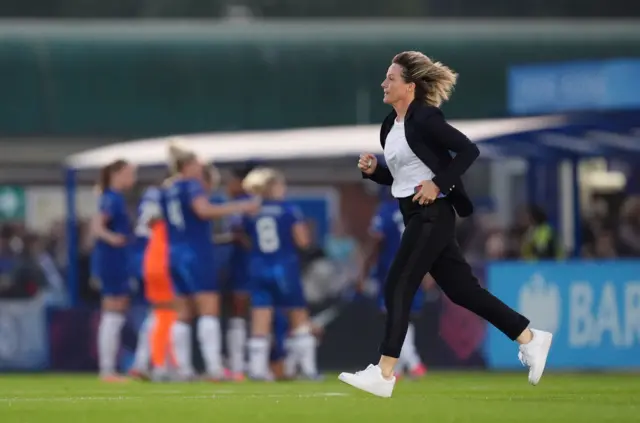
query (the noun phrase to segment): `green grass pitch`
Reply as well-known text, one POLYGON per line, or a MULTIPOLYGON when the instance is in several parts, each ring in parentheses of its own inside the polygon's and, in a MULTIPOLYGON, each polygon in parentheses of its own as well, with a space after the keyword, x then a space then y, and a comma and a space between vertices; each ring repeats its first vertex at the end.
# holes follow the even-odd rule
POLYGON ((421 381, 399 380, 392 399, 377 398, 352 389, 336 380, 335 375, 328 376, 324 382, 155 384, 136 382, 115 385, 101 383, 94 376, 78 375, 0 375, 0 423, 200 423, 266 422, 287 423, 375 423, 379 422, 428 423, 466 422, 477 423, 526 423, 530 422, 561 423, 615 422, 622 423, 640 422, 640 378, 635 374, 546 374, 538 387, 527 385, 526 373, 508 374, 481 372, 475 373, 433 372, 421 381))

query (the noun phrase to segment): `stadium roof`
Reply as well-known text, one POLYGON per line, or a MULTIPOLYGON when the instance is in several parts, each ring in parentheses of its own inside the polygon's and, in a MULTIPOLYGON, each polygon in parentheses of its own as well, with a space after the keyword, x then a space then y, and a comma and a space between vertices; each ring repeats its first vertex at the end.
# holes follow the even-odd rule
MULTIPOLYGON (((166 163, 168 142, 175 140, 182 146, 192 150, 206 162, 227 163, 251 161, 287 160, 357 156, 360 152, 382 153, 379 143, 379 125, 352 126, 297 129, 287 130, 197 134, 130 141, 97 148, 74 154, 67 158, 65 166, 75 169, 95 169, 120 158, 126 159, 140 166, 158 166, 166 163)), ((533 117, 450 122, 480 146, 482 156, 491 158, 510 157, 535 158, 545 160, 556 160, 565 158, 640 155, 640 110, 610 112, 594 112, 533 117)))

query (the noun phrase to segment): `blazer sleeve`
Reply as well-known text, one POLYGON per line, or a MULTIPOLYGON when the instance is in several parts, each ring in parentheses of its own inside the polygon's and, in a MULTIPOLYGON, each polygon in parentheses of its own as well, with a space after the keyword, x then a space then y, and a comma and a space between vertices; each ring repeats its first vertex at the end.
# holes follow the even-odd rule
MULTIPOLYGON (((381 185, 385 185, 389 186, 393 184, 393 177, 388 167, 378 162, 378 163, 374 172, 372 175, 368 175, 362 172, 362 177, 365 179, 369 179, 381 185)), ((395 113, 390 113, 385 119, 382 124, 380 130, 380 144, 384 147, 384 143, 386 135, 388 134, 391 122, 395 119, 395 113)))
POLYGON ((390 186, 393 182, 393 177, 390 172, 387 166, 378 163, 374 172, 372 175, 368 175, 362 172, 362 177, 365 179, 369 179, 381 185, 385 185, 390 186))
POLYGON ((426 122, 425 128, 430 140, 455 153, 455 156, 447 167, 443 169, 434 177, 433 181, 438 187, 442 193, 447 194, 455 188, 455 184, 479 156, 479 148, 462 133, 446 122, 442 114, 440 113, 431 116, 426 122))

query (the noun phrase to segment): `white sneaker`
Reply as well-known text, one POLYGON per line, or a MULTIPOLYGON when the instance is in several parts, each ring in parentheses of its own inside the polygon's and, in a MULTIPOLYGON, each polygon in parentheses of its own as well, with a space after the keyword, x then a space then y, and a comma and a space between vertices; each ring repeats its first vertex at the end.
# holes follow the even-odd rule
POLYGON ((341 373, 338 379, 356 388, 380 397, 388 398, 391 397, 396 380, 395 376, 391 379, 386 379, 382 376, 382 372, 379 366, 369 365, 365 370, 354 373, 341 373))
POLYGON ((528 344, 520 345, 519 350, 518 357, 523 365, 529 367, 529 373, 528 377, 529 383, 535 386, 539 383, 544 371, 547 359, 552 342, 553 334, 549 332, 531 329, 533 336, 532 340, 528 344))

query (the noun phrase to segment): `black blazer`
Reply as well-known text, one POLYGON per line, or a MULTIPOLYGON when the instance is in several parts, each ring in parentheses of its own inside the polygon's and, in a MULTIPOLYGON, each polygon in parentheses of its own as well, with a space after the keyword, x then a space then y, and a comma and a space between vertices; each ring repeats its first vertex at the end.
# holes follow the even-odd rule
MULTIPOLYGON (((439 108, 427 105, 416 99, 410 105, 405 118, 405 135, 410 148, 413 152, 435 175, 433 181, 443 194, 447 195, 460 218, 473 214, 473 205, 465 191, 461 177, 479 156, 479 148, 463 134, 445 121, 444 116, 439 108), (451 152, 457 153, 453 158, 451 152)), ((374 173, 370 176, 363 173, 363 177, 374 181, 379 184, 390 185, 394 182, 388 167, 378 163, 374 173)), ((392 111, 385 119, 382 124, 380 134, 380 143, 384 149, 387 136, 391 129, 397 116, 396 112, 392 111)))

